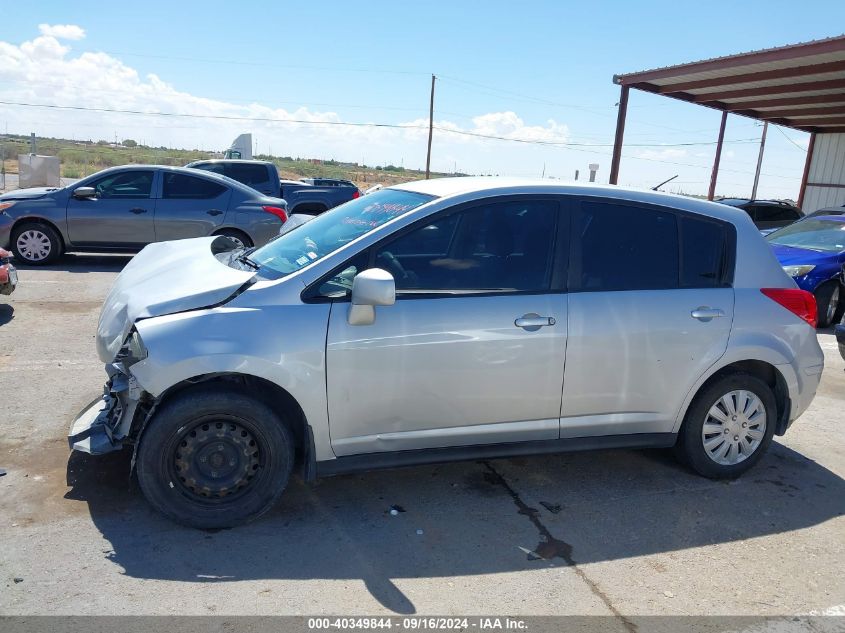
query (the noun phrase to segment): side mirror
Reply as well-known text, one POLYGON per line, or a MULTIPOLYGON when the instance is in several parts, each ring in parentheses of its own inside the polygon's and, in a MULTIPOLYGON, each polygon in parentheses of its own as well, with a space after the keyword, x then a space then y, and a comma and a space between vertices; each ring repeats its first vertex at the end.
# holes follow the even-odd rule
POLYGON ((351 293, 351 303, 348 314, 348 324, 353 325, 372 325, 375 320, 375 306, 387 306, 395 304, 395 282, 393 276, 383 269, 373 268, 361 272, 354 278, 351 293))
POLYGON ((98 195, 94 187, 82 186, 84 187, 79 187, 73 190, 73 197, 79 199, 87 199, 94 198, 98 195))

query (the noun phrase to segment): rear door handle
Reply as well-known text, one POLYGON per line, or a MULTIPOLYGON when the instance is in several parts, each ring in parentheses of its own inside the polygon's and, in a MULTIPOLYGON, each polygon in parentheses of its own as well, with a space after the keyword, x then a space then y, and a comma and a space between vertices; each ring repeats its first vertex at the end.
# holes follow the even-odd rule
POLYGON ((522 328, 528 331, 534 331, 538 330, 542 327, 555 325, 556 321, 553 317, 543 317, 533 313, 528 313, 514 320, 514 326, 522 328))
POLYGON ((147 212, 147 210, 143 208, 139 208, 137 207, 129 210, 132 213, 137 215, 138 214, 142 214, 147 212))
POLYGON ((212 216, 216 216, 220 215, 224 212, 223 211, 216 209, 212 209, 207 211, 207 214, 212 216))
POLYGON ((712 308, 705 306, 701 306, 693 310, 692 310, 690 314, 694 318, 704 322, 708 322, 714 318, 722 317, 726 316, 723 310, 716 308, 712 308))

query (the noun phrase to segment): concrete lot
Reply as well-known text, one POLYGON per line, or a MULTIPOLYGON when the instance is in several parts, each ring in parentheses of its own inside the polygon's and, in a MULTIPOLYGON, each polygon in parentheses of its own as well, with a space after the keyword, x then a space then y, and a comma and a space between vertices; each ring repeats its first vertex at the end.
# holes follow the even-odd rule
POLYGON ((69 455, 64 437, 71 417, 100 392, 105 375, 94 354, 93 339, 100 304, 126 257, 71 256, 52 269, 22 269, 17 293, 0 299, 0 397, 2 401, 0 466, 9 472, 0 479, 0 614, 411 614, 772 614, 845 613, 845 372, 831 333, 819 333, 828 363, 814 405, 749 474, 733 483, 714 482, 692 475, 661 451, 602 452, 423 467, 325 479, 312 488, 296 481, 271 513, 250 527, 209 533, 180 528, 152 512, 127 474, 128 454, 95 459, 69 455), (394 503, 407 511, 395 517, 387 512, 394 503))

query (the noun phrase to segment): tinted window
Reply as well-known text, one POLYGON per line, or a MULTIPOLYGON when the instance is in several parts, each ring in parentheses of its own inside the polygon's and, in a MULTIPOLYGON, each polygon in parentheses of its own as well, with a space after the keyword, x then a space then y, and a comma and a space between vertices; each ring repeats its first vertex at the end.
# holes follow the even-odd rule
POLYGON ((225 174, 224 169, 224 165, 221 163, 204 163, 193 166, 195 168, 223 175, 225 174))
POLYGON ((204 179, 177 173, 168 173, 164 172, 164 180, 163 197, 167 199, 209 199, 218 197, 228 190, 221 184, 204 179))
POLYGON ((119 199, 150 198, 154 171, 126 171, 108 175, 92 183, 99 197, 103 199, 119 199))
POLYGON ((571 274, 571 286, 575 289, 593 291, 677 288, 679 280, 677 220, 674 214, 653 209, 607 203, 583 202, 576 217, 571 274))
POLYGON ((754 207, 754 212, 753 216, 756 222, 789 222, 797 220, 800 216, 798 212, 790 207, 782 206, 758 205, 754 207))
POLYGON ((376 254, 376 266, 385 268, 394 275, 397 290, 418 291, 488 290, 521 291, 547 290, 550 284, 558 208, 556 201, 527 201, 494 203, 449 215, 406 234, 380 248, 376 254))
POLYGON ((687 216, 682 216, 680 220, 681 230, 681 287, 715 287, 723 285, 724 277, 724 270, 727 260, 727 240, 726 229, 722 224, 704 219, 687 216))
POLYGON ((269 170, 265 165, 244 163, 235 163, 227 165, 226 175, 236 180, 249 186, 257 185, 265 183, 269 181, 269 170))

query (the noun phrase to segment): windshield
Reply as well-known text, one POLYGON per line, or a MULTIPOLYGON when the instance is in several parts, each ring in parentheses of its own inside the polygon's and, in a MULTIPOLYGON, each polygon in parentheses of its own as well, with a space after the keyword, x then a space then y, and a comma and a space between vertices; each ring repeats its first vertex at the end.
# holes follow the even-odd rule
POLYGON ((808 219, 788 226, 768 235, 766 238, 770 243, 823 252, 839 252, 845 250, 845 223, 833 220, 819 219, 808 219))
MULTIPOLYGON (((270 276, 286 276, 315 261, 319 260, 381 225, 433 199, 431 196, 392 189, 386 189, 352 200, 325 213, 285 234, 281 235, 249 254, 251 260, 270 271, 270 276)), ((268 270, 262 270, 263 275, 267 275, 268 270)))

